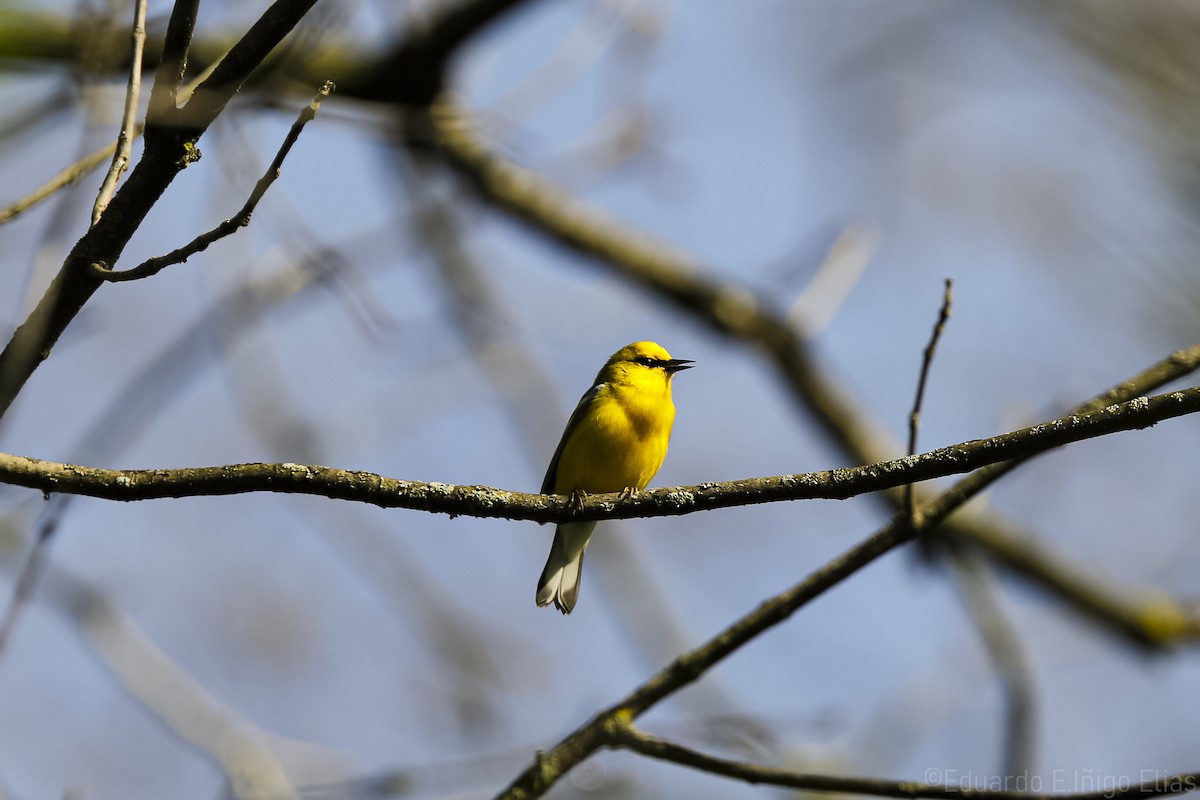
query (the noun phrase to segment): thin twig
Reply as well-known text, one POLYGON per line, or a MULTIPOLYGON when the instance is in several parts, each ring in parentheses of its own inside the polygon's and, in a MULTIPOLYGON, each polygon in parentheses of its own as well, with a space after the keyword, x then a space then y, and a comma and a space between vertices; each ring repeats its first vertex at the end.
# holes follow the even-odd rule
POLYGON ((214 228, 198 236, 186 245, 162 256, 150 258, 132 269, 121 271, 114 271, 98 263, 92 265, 92 273, 97 277, 110 282, 132 281, 152 276, 168 266, 185 262, 189 257, 205 250, 213 243, 232 234, 240 228, 249 225, 252 214, 268 189, 280 175, 283 162, 306 124, 315 118, 322 102, 335 88, 332 81, 327 81, 295 120, 272 162, 259 180, 246 202, 236 215, 225 220, 214 228))
MULTIPOLYGON (((915 455, 920 425, 920 416, 930 368, 936 352, 936 348, 950 315, 953 297, 953 280, 946 277, 942 302, 937 319, 924 352, 916 393, 909 421, 908 455, 915 455)), ((910 483, 905 487, 904 508, 910 516, 916 513, 914 485, 910 483)))
MULTIPOLYGON (((1003 757, 1005 775, 1015 775, 1028 769, 1032 751, 1033 707, 1033 688, 1021 641, 1001 609, 997 596, 1000 590, 989 565, 969 543, 947 538, 946 543, 951 550, 952 566, 970 613, 1006 691, 1007 709, 1003 757)), ((912 456, 916 452, 924 393, 936 348, 950 315, 953 297, 953 281, 947 277, 941 309, 924 352, 915 400, 909 420, 908 452, 912 456)), ((916 512, 914 486, 911 482, 905 488, 905 509, 915 523, 916 512)))
MULTIPOLYGON (((1033 688, 1021 641, 1000 607, 997 596, 999 589, 989 566, 969 543, 946 538, 946 543, 951 548, 952 568, 977 628, 1006 691, 1007 709, 1003 757, 1005 775, 1015 775, 1028 768, 1032 753, 1033 703, 1033 688)), ((924 394, 937 346, 951 313, 953 297, 953 280, 947 277, 941 307, 924 353, 913 407, 909 417, 908 454, 916 454, 924 394)), ((912 523, 917 526, 914 483, 905 486, 904 507, 912 523)))
POLYGON ((130 72, 121 125, 112 162, 103 182, 93 208, 91 224, 95 225, 107 207, 115 190, 117 182, 128 166, 131 156, 133 139, 135 135, 136 119, 140 96, 142 66, 146 32, 146 19, 148 0, 135 0, 135 16, 131 34, 132 50, 130 72))
MULTIPOLYGON (((1007 706, 1003 756, 1004 774, 1015 775, 1028 769, 1032 751, 1033 707, 1033 688, 1021 641, 1001 609, 997 596, 999 589, 989 566, 968 542, 946 538, 945 543, 950 548, 952 568, 972 618, 1005 690, 1007 706)), ((908 451, 910 455, 916 452, 923 399, 929 371, 939 341, 951 312, 953 293, 953 281, 947 277, 941 309, 924 354, 914 405, 910 415, 908 451)), ((914 484, 905 486, 905 509, 916 524, 916 512, 914 484)))
POLYGON ((780 768, 733 761, 706 754, 647 734, 630 725, 616 730, 613 745, 634 751, 645 756, 749 783, 784 787, 810 792, 823 792, 899 798, 924 798, 928 800, 1132 800, 1188 793, 1200 789, 1200 772, 1181 773, 1159 777, 1143 782, 1086 792, 1058 793, 981 788, 970 785, 939 784, 920 781, 898 781, 876 778, 799 773, 780 768))

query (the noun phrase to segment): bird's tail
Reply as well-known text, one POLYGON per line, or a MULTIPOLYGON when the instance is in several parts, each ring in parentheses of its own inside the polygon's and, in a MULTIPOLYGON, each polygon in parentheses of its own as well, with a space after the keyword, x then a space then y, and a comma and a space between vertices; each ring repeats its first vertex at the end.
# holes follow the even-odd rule
POLYGON ((553 601, 556 608, 564 614, 570 614, 578 599, 583 558, 589 539, 596 522, 577 522, 558 525, 547 562, 539 579, 536 600, 538 606, 544 606, 553 601))

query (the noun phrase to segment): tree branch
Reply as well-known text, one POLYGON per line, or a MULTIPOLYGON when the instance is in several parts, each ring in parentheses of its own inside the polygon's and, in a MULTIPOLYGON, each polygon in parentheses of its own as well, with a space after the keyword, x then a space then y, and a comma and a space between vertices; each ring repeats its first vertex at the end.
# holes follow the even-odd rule
POLYGON ((881 461, 895 454, 882 448, 875 427, 862 424, 867 415, 859 409, 857 401, 821 375, 809 351, 786 320, 776 315, 745 288, 712 280, 683 255, 632 227, 621 224, 534 173, 501 157, 477 131, 471 113, 451 97, 441 99, 430 109, 429 120, 434 143, 450 164, 470 179, 482 197, 551 240, 591 258, 636 285, 644 287, 724 335, 759 347, 768 354, 794 395, 801 400, 840 449, 862 463, 881 461))
POLYGON ((1154 397, 1143 397, 1078 416, 1069 416, 1001 435, 940 448, 924 454, 859 467, 650 490, 626 498, 619 493, 589 495, 576 510, 566 497, 512 492, 485 486, 468 486, 393 479, 373 473, 295 464, 244 464, 180 469, 116 470, 45 461, 0 453, 0 481, 45 491, 62 492, 125 501, 262 492, 297 493, 447 514, 554 522, 682 515, 705 510, 788 500, 841 499, 892 488, 912 482, 966 472, 1007 460, 1027 458, 1066 444, 1126 430, 1145 428, 1164 420, 1200 411, 1200 386, 1154 397))
POLYGON ((113 198, 107 213, 79 239, 36 307, 16 331, 0 355, 0 418, 4 415, 32 373, 50 353, 60 336, 102 283, 91 271, 91 265, 98 263, 113 267, 138 227, 180 170, 197 157, 195 142, 259 63, 294 27, 316 0, 277 0, 226 55, 188 103, 186 118, 174 105, 191 30, 185 0, 180 0, 169 24, 166 52, 174 54, 161 65, 152 90, 143 156, 113 198))
POLYGON ((898 781, 874 778, 799 773, 775 767, 738 762, 709 755, 647 734, 631 725, 617 728, 611 746, 627 749, 648 757, 749 783, 785 787, 804 791, 934 800, 1137 800, 1192 792, 1200 788, 1200 772, 1180 773, 1126 786, 1071 793, 1044 793, 1036 791, 1013 791, 913 781, 898 781))

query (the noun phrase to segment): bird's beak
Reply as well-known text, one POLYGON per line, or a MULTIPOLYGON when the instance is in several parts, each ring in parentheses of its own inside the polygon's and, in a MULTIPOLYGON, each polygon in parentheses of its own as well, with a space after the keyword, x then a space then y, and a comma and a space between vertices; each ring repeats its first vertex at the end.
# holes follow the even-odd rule
POLYGON ((670 359, 663 363, 663 367, 668 374, 672 374, 676 372, 691 368, 694 362, 687 359, 670 359))

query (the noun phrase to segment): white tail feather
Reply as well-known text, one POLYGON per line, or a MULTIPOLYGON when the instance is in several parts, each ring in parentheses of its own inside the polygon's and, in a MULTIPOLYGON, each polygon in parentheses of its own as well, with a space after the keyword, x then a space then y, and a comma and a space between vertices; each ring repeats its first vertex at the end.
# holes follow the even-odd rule
POLYGON ((578 598, 583 559, 595 522, 565 523, 557 527, 548 559, 539 581, 536 600, 538 606, 544 606, 553 601, 557 609, 567 615, 573 610, 578 598))

